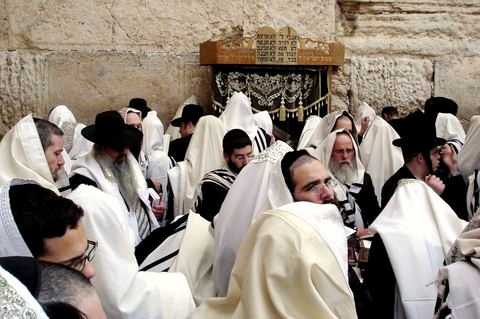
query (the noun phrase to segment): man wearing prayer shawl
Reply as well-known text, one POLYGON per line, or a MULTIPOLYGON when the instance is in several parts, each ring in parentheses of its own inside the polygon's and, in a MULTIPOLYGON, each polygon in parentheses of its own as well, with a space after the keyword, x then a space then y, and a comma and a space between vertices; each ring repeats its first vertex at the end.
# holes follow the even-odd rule
POLYGON ((458 218, 454 211, 425 183, 417 179, 405 179, 400 181, 396 191, 386 206, 370 227, 376 234, 371 245, 368 263, 363 277, 364 281, 371 293, 375 308, 378 312, 378 318, 395 318, 418 319, 431 318, 434 311, 437 294, 436 288, 433 283, 442 264, 456 238, 465 226, 466 222, 458 218))
POLYGON ((471 219, 473 215, 478 209, 480 206, 480 176, 479 172, 480 168, 480 153, 478 150, 478 142, 480 138, 480 115, 473 115, 470 121, 470 125, 468 129, 465 141, 465 145, 459 153, 458 158, 458 165, 460 173, 466 178, 468 179, 467 200, 467 206, 469 217, 467 218, 471 219))
POLYGON ((9 130, 0 142, 0 156, 2 160, 0 162, 0 186, 15 178, 27 179, 32 180, 49 189, 57 193, 69 194, 70 187, 67 175, 63 167, 64 160, 61 154, 64 146, 63 137, 63 132, 54 124, 42 119, 35 119, 32 115, 28 115, 18 121, 13 128, 9 130))
POLYGON ((345 229, 336 206, 331 204, 322 205, 306 202, 296 202, 261 213, 246 234, 239 248, 226 296, 208 299, 197 308, 188 318, 284 318, 342 318, 349 319, 357 317, 352 293, 348 285, 346 237, 345 229))
POLYGON ((270 145, 270 135, 262 128, 258 125, 252 112, 250 99, 242 92, 234 92, 227 102, 225 109, 219 117, 227 130, 235 129, 235 128, 244 130, 252 141, 253 151, 254 156, 260 153, 270 145))
MULTIPOLYGON (((99 295, 108 318, 125 319, 152 318, 185 318, 195 307, 192 293, 194 286, 190 286, 185 275, 178 272, 164 272, 142 271, 137 262, 134 248, 131 244, 128 234, 129 223, 128 218, 115 197, 89 185, 80 185, 67 197, 83 208, 85 215, 83 221, 87 237, 100 243, 92 263, 96 270, 96 276, 92 279, 92 283, 99 295)), ((183 254, 178 254, 178 259, 183 254)))
POLYGON ((370 175, 366 173, 363 165, 358 156, 359 152, 357 145, 351 135, 344 129, 339 129, 328 134, 325 139, 318 148, 312 151, 312 155, 319 159, 326 166, 335 177, 339 181, 346 186, 350 195, 354 198, 355 202, 360 207, 362 220, 365 228, 373 222, 380 212, 380 209, 370 175))

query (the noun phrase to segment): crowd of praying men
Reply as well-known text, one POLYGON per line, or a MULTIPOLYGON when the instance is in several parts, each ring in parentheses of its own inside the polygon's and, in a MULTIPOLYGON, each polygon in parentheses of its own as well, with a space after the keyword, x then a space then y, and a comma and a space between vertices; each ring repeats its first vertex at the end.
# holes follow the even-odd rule
POLYGON ((52 108, 46 116, 26 115, 9 130, 0 142, 0 246, 1 311, 8 317, 28 313, 40 318, 321 318, 479 318, 480 249, 479 194, 480 153, 476 145, 480 132, 480 115, 473 115, 466 133, 457 116, 458 104, 445 97, 430 97, 421 108, 403 116, 395 106, 387 105, 378 113, 364 101, 353 114, 342 110, 308 117, 298 141, 283 141, 275 138, 272 118, 267 111, 253 114, 250 99, 243 92, 234 92, 220 116, 205 114, 204 108, 190 98, 182 104, 167 130, 144 98, 133 98, 126 107, 97 113, 93 124, 80 123, 65 104, 52 108), (12 298, 25 301, 13 306, 12 298))

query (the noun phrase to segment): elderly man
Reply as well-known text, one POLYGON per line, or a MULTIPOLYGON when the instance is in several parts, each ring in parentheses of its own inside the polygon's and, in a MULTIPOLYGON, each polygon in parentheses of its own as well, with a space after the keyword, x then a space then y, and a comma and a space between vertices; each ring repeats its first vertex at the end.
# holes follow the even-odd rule
POLYGON ((0 162, 0 186, 15 178, 29 179, 35 181, 44 187, 50 189, 58 194, 62 193, 66 194, 70 190, 67 176, 63 166, 65 162, 62 153, 64 146, 63 133, 56 125, 45 120, 32 117, 32 115, 27 115, 16 123, 14 127, 8 131, 0 143, 0 156, 2 159, 0 162))
POLYGON ((197 186, 196 195, 196 202, 193 210, 212 223, 214 217, 219 211, 224 200, 231 186, 242 169, 249 163, 252 158, 252 143, 248 135, 242 129, 232 129, 225 134, 222 142, 224 162, 222 168, 214 170, 206 174, 197 186))
MULTIPOLYGON (((138 162, 142 170, 142 172, 146 180, 148 187, 156 191, 159 195, 163 197, 164 190, 166 190, 166 184, 164 188, 160 180, 154 178, 148 173, 152 171, 152 164, 154 165, 158 164, 158 161, 154 161, 150 164, 150 159, 144 151, 144 147, 145 143, 141 140, 139 143, 130 146, 130 150, 138 162)), ((139 110, 127 107, 124 107, 119 112, 124 120, 125 124, 129 125, 144 133, 141 116, 143 115, 139 110)), ((165 216, 165 203, 163 199, 159 202, 162 209, 155 211, 155 215, 160 224, 165 216)), ((163 169, 166 169, 165 165, 162 165, 163 169)), ((169 163, 169 160, 163 162, 169 163)), ((163 135, 159 138, 163 139, 163 135)), ((145 133, 142 138, 145 138, 145 133)))
POLYGON ((30 181, 15 179, 4 185, 0 191, 0 199, 2 203, 9 203, 9 205, 2 205, 0 217, 2 231, 0 237, 1 256, 31 256, 39 260, 62 264, 73 268, 83 273, 88 278, 95 276, 95 271, 90 262, 94 256, 97 243, 87 240, 81 218, 84 214, 82 209, 70 200, 57 195, 52 191, 30 181))
POLYGON ((380 212, 380 209, 371 177, 365 170, 363 165, 358 156, 359 153, 357 145, 351 135, 345 129, 341 129, 330 133, 318 148, 313 151, 313 155, 326 164, 337 180, 345 185, 359 207, 364 225, 366 227, 373 222, 380 212))
POLYGON ((140 142, 143 136, 139 130, 125 123, 117 111, 106 111, 96 115, 95 124, 85 127, 82 131, 82 135, 87 139, 95 143, 92 152, 77 160, 72 167, 72 175, 70 179, 73 189, 82 184, 92 185, 117 198, 122 208, 122 214, 129 216, 130 235, 132 246, 136 245, 155 229, 159 227, 155 214, 165 210, 160 204, 150 205, 148 198, 148 190, 146 181, 138 163, 129 151, 129 147, 140 142))

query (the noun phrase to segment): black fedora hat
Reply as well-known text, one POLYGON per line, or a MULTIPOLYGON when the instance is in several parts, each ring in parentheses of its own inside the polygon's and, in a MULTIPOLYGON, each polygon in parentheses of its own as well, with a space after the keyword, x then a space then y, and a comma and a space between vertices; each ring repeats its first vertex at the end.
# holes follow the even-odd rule
POLYGON ((413 153, 415 152, 424 153, 428 152, 434 148, 444 145, 447 141, 445 139, 436 137, 435 125, 430 121, 429 121, 423 112, 418 110, 406 116, 404 120, 404 132, 401 138, 393 140, 392 143, 394 146, 401 147, 403 153, 413 153))
POLYGON ((95 124, 85 127, 81 132, 86 139, 99 145, 115 147, 122 147, 134 145, 138 143, 142 140, 143 136, 142 132, 132 126, 125 124, 120 114, 116 111, 110 110, 97 114, 95 120, 95 124))
POLYGON ((182 116, 179 118, 174 119, 171 123, 171 125, 178 128, 183 121, 185 123, 192 122, 195 126, 198 121, 200 117, 204 115, 203 109, 200 105, 194 104, 189 104, 185 105, 182 111, 182 116))
POLYGON ((150 113, 151 109, 151 108, 147 106, 147 102, 145 99, 141 98, 132 98, 129 102, 129 107, 141 111, 142 115, 142 119, 146 117, 149 111, 150 113))

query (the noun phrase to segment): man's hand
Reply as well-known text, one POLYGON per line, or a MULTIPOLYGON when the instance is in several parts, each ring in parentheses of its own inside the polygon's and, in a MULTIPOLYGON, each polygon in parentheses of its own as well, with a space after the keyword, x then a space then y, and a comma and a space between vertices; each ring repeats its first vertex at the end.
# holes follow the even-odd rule
POLYGON ((361 119, 361 128, 359 132, 358 133, 360 136, 361 134, 362 138, 367 129, 369 125, 369 118, 370 117, 366 116, 361 119))
POLYGON ((427 175, 424 180, 426 184, 430 186, 440 197, 441 195, 445 189, 445 185, 441 179, 435 175, 427 175))
MULTIPOLYGON (((157 219, 157 220, 161 220, 164 217, 166 209, 165 207, 165 203, 161 200, 159 204, 155 205, 153 205, 152 210, 153 213, 157 219)), ((162 194, 159 195, 162 197, 162 194)))
POLYGON ((454 149, 452 145, 446 143, 442 148, 440 152, 441 158, 444 163, 449 169, 450 175, 455 175, 458 173, 457 154, 454 149))

